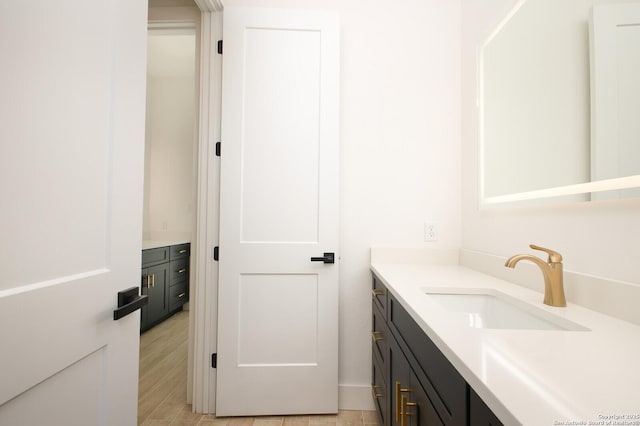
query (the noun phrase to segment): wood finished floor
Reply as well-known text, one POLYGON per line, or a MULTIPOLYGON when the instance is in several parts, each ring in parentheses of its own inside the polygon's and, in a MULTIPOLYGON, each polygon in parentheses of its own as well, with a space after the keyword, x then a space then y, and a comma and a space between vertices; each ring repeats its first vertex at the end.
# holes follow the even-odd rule
POLYGON ((358 411, 342 410, 336 415, 286 416, 242 417, 225 418, 191 413, 191 405, 186 403, 188 318, 188 311, 182 311, 145 333, 141 336, 140 347, 139 397, 138 406, 138 425, 149 426, 181 426, 192 425, 241 426, 319 426, 327 425, 346 426, 379 426, 377 415, 374 411, 358 411))

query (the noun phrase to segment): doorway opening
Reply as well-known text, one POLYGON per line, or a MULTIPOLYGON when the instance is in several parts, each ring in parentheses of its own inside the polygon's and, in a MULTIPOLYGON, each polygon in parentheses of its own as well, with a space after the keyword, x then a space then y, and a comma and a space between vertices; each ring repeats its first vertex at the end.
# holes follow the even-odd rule
MULTIPOLYGON (((149 0, 148 17, 149 29, 167 33, 191 29, 195 35, 195 56, 192 62, 195 72, 192 109, 195 115, 191 124, 192 159, 190 173, 182 169, 183 181, 191 180, 191 186, 184 186, 184 193, 178 198, 182 200, 182 215, 186 211, 192 223, 191 228, 179 229, 170 217, 149 217, 158 232, 169 236, 174 232, 190 235, 189 281, 188 325, 187 386, 187 402, 192 405, 194 413, 211 413, 215 412, 215 394, 216 370, 211 368, 211 354, 216 352, 217 302, 217 263, 213 257, 213 248, 218 244, 219 190, 220 158, 215 156, 216 142, 220 140, 220 97, 222 56, 217 54, 215 44, 222 36, 222 3, 218 0, 149 0)), ((148 203, 152 204, 153 185, 150 190, 148 203)), ((183 152, 183 165, 188 162, 183 152)))
POLYGON ((175 408, 177 402, 185 406, 192 398, 192 358, 193 332, 189 318, 193 314, 190 307, 194 302, 195 273, 197 266, 197 215, 200 87, 200 41, 201 11, 192 0, 150 0, 148 9, 145 155, 143 227, 143 248, 168 247, 171 257, 175 247, 186 249, 186 258, 182 254, 180 271, 188 277, 175 285, 172 276, 173 259, 168 264, 167 281, 164 289, 153 289, 163 300, 156 303, 161 309, 154 319, 149 318, 151 303, 147 308, 147 315, 142 314, 143 331, 140 348, 139 398, 138 417, 139 422, 152 415, 159 406, 175 408))

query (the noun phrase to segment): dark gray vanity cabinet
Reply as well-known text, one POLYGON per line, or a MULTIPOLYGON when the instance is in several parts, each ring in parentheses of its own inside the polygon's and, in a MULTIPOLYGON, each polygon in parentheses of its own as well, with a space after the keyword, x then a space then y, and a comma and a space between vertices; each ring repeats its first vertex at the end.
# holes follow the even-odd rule
POLYGON ((373 397, 382 425, 387 426, 428 426, 435 425, 460 426, 501 425, 498 419, 470 387, 454 367, 375 275, 373 279, 372 318, 372 333, 373 397))
POLYGON ((386 323, 385 309, 381 310, 379 300, 386 300, 387 297, 385 288, 376 288, 374 285, 373 294, 373 303, 372 330, 371 334, 372 340, 372 394, 376 408, 380 416, 382 424, 386 426, 390 425, 388 417, 389 413, 389 402, 390 390, 388 386, 388 360, 390 356, 389 347, 390 335, 386 323))
POLYGON ((469 401, 470 418, 474 420, 469 424, 472 426, 497 426, 502 424, 498 418, 470 386, 469 390, 470 394, 469 401))
POLYGON ((182 305, 188 301, 189 281, 190 243, 171 246, 170 251, 169 280, 169 311, 172 312, 182 307, 182 305))
POLYGON ((142 250, 141 294, 148 295, 149 304, 141 309, 141 332, 145 331, 164 320, 174 313, 181 309, 182 305, 188 301, 189 275, 189 265, 190 243, 142 250))

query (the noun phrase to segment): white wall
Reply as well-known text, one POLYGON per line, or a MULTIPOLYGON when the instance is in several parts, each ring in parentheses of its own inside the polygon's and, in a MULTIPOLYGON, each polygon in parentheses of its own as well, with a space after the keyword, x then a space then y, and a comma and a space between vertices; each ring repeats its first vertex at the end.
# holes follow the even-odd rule
POLYGON ((515 0, 462 0, 462 248, 503 256, 503 257, 529 250, 527 244, 534 243, 554 249, 563 254, 565 270, 572 271, 640 284, 637 243, 640 239, 640 199, 633 199, 603 202, 580 203, 541 207, 517 208, 480 211, 477 206, 477 114, 475 103, 476 97, 476 50, 492 26, 515 4, 515 0))
MULTIPOLYGON (((369 250, 372 245, 458 247, 460 239, 459 175, 460 83, 459 49, 460 37, 460 2, 456 0, 401 0, 390 2, 375 0, 273 0, 269 6, 338 11, 341 17, 341 225, 340 361, 341 408, 373 408, 370 395, 371 367, 371 342, 370 337, 371 311, 369 250), (440 240, 435 243, 423 243, 423 223, 425 219, 437 221, 440 240)), ((243 5, 264 7, 266 2, 258 0, 225 0, 225 6, 243 5)))
POLYGON ((195 28, 183 30, 175 29, 150 29, 148 39, 148 54, 145 160, 145 180, 143 230, 143 239, 159 239, 163 237, 189 238, 194 227, 195 197, 195 180, 194 163, 196 90, 195 85, 195 55, 196 47, 195 28))

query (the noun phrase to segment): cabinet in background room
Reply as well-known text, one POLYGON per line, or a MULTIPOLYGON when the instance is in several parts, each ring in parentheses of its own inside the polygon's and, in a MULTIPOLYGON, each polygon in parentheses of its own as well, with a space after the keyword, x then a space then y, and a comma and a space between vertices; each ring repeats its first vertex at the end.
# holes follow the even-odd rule
POLYGON ((141 309, 141 332, 145 331, 164 320, 181 309, 183 304, 188 301, 189 279, 189 265, 190 243, 175 245, 142 250, 141 294, 148 294, 149 304, 141 309))
POLYGON ((189 279, 190 244, 182 244, 170 247, 169 282, 169 311, 172 312, 182 307, 182 305, 188 301, 189 279))

